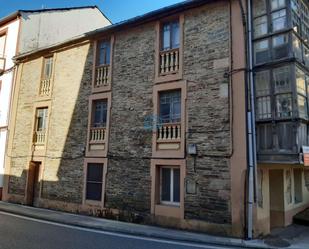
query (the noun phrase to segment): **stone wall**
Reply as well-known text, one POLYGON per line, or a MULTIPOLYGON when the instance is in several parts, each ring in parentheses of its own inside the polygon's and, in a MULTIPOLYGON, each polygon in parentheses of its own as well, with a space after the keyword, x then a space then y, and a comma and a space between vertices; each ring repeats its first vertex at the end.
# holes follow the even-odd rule
MULTIPOLYGON (((183 79, 187 81, 188 87, 186 110, 188 120, 187 125, 186 144, 196 144, 198 149, 197 158, 187 156, 186 182, 191 182, 196 188, 196 193, 185 194, 185 218, 215 223, 231 223, 229 159, 230 155, 230 133, 228 79, 225 75, 229 69, 229 6, 225 3, 215 3, 184 13, 184 64, 183 79)), ((155 22, 115 33, 110 127, 105 202, 107 208, 137 212, 144 216, 150 216, 150 204, 151 187, 150 164, 152 153, 152 131, 145 129, 144 124, 145 118, 153 114, 153 89, 155 74, 155 51, 156 35, 155 22)), ((74 203, 82 203, 84 149, 86 145, 88 114, 88 100, 90 89, 93 48, 86 45, 68 49, 57 53, 54 84, 46 158, 44 164, 42 195, 44 199, 74 203)), ((16 120, 16 129, 14 137, 13 156, 28 155, 28 157, 12 159, 11 174, 18 176, 24 176, 23 172, 29 163, 29 147, 31 143, 31 127, 33 120, 33 108, 40 77, 40 58, 26 63, 22 75, 20 98, 16 120)), ((12 194, 23 194, 25 187, 25 176, 10 181, 9 189, 12 194)))
POLYGON ((43 101, 38 96, 42 64, 42 58, 37 58, 25 63, 20 66, 21 74, 21 86, 17 108, 16 124, 13 143, 9 187, 9 194, 15 194, 24 195, 26 186, 27 170, 30 161, 38 161, 42 162, 41 170, 42 178, 41 197, 53 200, 58 200, 81 203, 82 199, 83 173, 83 165, 86 142, 88 115, 88 96, 90 95, 93 58, 92 49, 89 49, 89 43, 63 51, 54 54, 54 78, 52 82, 52 97, 43 101), (39 157, 33 156, 31 149, 35 108, 41 106, 43 107, 50 103, 49 116, 48 138, 46 142, 46 153, 39 157))

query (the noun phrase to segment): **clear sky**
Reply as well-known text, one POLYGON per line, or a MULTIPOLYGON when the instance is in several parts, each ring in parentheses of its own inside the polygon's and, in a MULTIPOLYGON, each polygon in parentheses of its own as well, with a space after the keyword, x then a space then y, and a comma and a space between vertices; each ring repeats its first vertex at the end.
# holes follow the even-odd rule
POLYGON ((185 0, 0 0, 0 19, 20 9, 33 9, 67 7, 78 6, 97 5, 108 18, 114 23, 128 19, 148 12, 154 10, 170 5, 184 1, 185 0))

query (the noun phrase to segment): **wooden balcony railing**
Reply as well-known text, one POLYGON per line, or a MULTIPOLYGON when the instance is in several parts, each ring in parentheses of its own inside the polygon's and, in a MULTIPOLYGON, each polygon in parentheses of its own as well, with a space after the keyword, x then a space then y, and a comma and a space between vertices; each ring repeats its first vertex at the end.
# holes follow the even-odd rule
POLYGON ((177 73, 179 70, 179 49, 177 48, 178 49, 174 49, 160 52, 160 75, 163 75, 173 73, 177 73))
POLYGON ((175 140, 179 140, 181 137, 181 124, 179 123, 176 123, 172 124, 163 124, 158 127, 157 132, 157 137, 158 141, 164 141, 175 140))
POLYGON ((106 133, 106 128, 104 127, 99 127, 101 128, 93 127, 95 128, 90 128, 90 143, 101 143, 105 141, 106 133))
POLYGON ((94 87, 98 88, 99 87, 107 86, 109 83, 110 66, 108 65, 102 65, 97 67, 96 67, 94 87))
POLYGON ((0 73, 4 71, 5 69, 5 63, 6 59, 5 58, 0 56, 0 73))
POLYGON ((40 89, 40 96, 48 96, 50 95, 51 87, 51 79, 43 79, 41 80, 40 89))
POLYGON ((43 145, 45 144, 46 136, 46 131, 44 130, 40 131, 35 131, 34 136, 34 143, 37 145, 43 145))

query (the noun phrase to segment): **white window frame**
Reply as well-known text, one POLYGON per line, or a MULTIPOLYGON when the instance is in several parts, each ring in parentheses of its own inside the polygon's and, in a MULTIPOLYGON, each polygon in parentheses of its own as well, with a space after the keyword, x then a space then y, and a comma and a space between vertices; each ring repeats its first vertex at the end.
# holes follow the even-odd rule
POLYGON ((160 169, 160 204, 174 206, 180 206, 180 202, 170 201, 162 201, 162 169, 170 169, 171 171, 170 178, 171 176, 170 183, 170 199, 173 200, 174 200, 174 169, 178 169, 180 172, 180 168, 178 167, 165 166, 161 166, 160 169))

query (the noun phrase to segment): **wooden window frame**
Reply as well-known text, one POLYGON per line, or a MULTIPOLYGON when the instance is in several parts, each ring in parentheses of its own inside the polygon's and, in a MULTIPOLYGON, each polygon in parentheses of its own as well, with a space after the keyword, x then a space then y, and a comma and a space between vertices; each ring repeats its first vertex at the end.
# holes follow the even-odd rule
POLYGON ((88 124, 87 135, 86 156, 89 157, 106 157, 107 155, 108 149, 109 135, 110 125, 111 105, 111 92, 106 92, 104 93, 94 94, 89 97, 88 112, 88 124), (105 132, 105 139, 103 144, 102 142, 102 147, 103 145, 104 149, 95 150, 91 150, 90 138, 91 134, 90 133, 90 129, 92 128, 93 112, 94 108, 94 103, 96 100, 100 100, 102 99, 106 99, 107 103, 107 114, 105 132))
POLYGON ((0 50, 0 59, 2 59, 4 61, 3 64, 3 69, 0 68, 0 73, 5 71, 6 69, 6 54, 5 56, 6 51, 7 39, 8 28, 6 28, 0 31, 0 36, 5 36, 4 41, 3 53, 3 55, 0 50), (1 55, 3 56, 2 58, 1 55))
POLYGON ((114 35, 109 36, 111 37, 101 37, 93 41, 93 61, 92 80, 92 93, 97 93, 111 91, 111 87, 113 75, 113 66, 114 48, 114 44, 115 40, 114 35), (96 87, 97 68, 103 65, 98 65, 98 43, 102 41, 110 41, 110 58, 109 71, 108 75, 107 84, 99 87, 96 87))
POLYGON ((84 163, 84 169, 83 188, 83 195, 82 193, 83 198, 82 202, 82 206, 84 209, 97 208, 104 208, 105 200, 105 191, 106 181, 107 167, 108 159, 106 158, 85 158, 84 163), (92 164, 90 163, 98 164, 102 164, 103 168, 102 185, 102 190, 101 201, 90 200, 86 199, 87 178, 87 172, 88 164, 92 164))
POLYGON ((184 219, 184 204, 185 186, 186 164, 186 159, 151 159, 151 180, 152 178, 151 187, 151 214, 156 216, 160 216, 171 217, 179 219, 184 219), (180 201, 178 205, 171 205, 171 203, 161 203, 161 199, 160 195, 161 191, 160 186, 160 177, 161 179, 160 171, 162 167, 179 168, 180 172, 180 201))
POLYGON ((156 26, 156 39, 155 60, 155 77, 154 81, 156 85, 157 84, 165 82, 181 80, 183 77, 183 59, 184 37, 184 14, 179 14, 181 15, 176 15, 157 21, 156 26), (167 22, 176 20, 179 19, 179 35, 180 33, 179 42, 180 42, 179 47, 179 69, 177 73, 167 74, 169 73, 162 75, 160 73, 160 54, 162 46, 162 25, 167 22))
POLYGON ((164 91, 179 90, 181 91, 181 119, 180 123, 181 127, 180 130, 181 132, 179 140, 163 142, 158 141, 157 136, 157 131, 158 123, 157 125, 158 120, 156 120, 156 125, 155 123, 153 128, 152 143, 152 157, 171 158, 183 158, 185 155, 185 136, 187 123, 186 112, 187 87, 187 81, 176 81, 178 82, 173 82, 162 84, 158 84, 154 85, 153 92, 154 118, 159 116, 159 94, 164 91), (176 149, 160 149, 161 144, 164 146, 179 147, 176 149))

